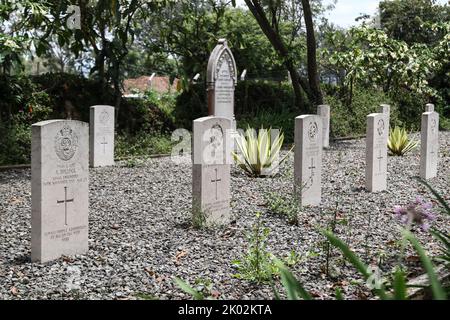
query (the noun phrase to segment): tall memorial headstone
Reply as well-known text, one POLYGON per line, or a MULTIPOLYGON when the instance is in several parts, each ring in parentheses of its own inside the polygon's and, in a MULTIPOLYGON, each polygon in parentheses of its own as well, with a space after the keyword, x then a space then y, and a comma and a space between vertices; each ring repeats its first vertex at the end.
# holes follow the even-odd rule
POLYGON ((433 104, 426 104, 425 108, 425 112, 434 112, 435 110, 435 105, 433 104))
POLYGON ((89 145, 89 124, 77 121, 53 120, 33 124, 32 129, 32 218, 31 249, 33 261, 47 262, 58 258, 62 255, 84 254, 88 249, 88 183, 89 165, 88 161, 89 145))
POLYGON ((426 112, 422 114, 421 131, 421 149, 420 172, 420 176, 424 179, 431 179, 437 176, 438 161, 439 153, 439 114, 434 111, 434 105, 428 104, 426 107, 426 112))
POLYGON ((317 115, 305 115, 295 118, 295 145, 294 168, 294 186, 295 192, 302 205, 320 205, 321 201, 321 189, 322 179, 321 175, 322 169, 322 135, 323 129, 322 118, 317 115))
POLYGON ((376 113, 368 115, 367 120, 366 149, 366 189, 371 192, 379 192, 387 189, 387 161, 388 157, 387 150, 387 145, 389 128, 388 117, 388 113, 376 113))
POLYGON ((323 148, 329 148, 329 143, 330 123, 330 106, 328 105, 319 105, 317 109, 317 114, 322 117, 323 127, 323 131, 322 135, 323 143, 323 148))
POLYGON ((230 177, 231 161, 230 140, 229 135, 231 128, 231 119, 223 117, 214 117, 210 116, 194 120, 193 125, 193 181, 193 217, 202 215, 207 225, 216 225, 225 224, 230 221, 230 201, 231 197, 230 188, 230 177))
MULTIPOLYGON (((378 113, 382 113, 387 115, 387 123, 390 124, 390 120, 391 106, 387 104, 382 104, 379 106, 378 113)), ((389 132, 390 128, 389 128, 388 133, 389 135, 389 132)))
POLYGON ((235 120, 234 111, 234 97, 235 87, 237 84, 237 71, 234 57, 225 39, 220 39, 217 45, 212 52, 208 62, 207 73, 208 106, 209 116, 225 117, 233 121, 235 120))
POLYGON ((114 165, 114 148, 115 138, 114 134, 115 118, 115 108, 111 106, 106 106, 101 105, 97 106, 90 107, 90 167, 97 167, 110 166, 114 165))

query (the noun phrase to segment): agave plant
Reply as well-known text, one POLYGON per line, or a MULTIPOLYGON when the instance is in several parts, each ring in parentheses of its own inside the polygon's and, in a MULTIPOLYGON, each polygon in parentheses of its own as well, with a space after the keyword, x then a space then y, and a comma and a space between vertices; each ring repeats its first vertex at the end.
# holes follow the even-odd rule
POLYGON ((418 145, 418 141, 409 138, 407 131, 403 128, 395 127, 390 133, 388 141, 388 147, 391 154, 395 156, 402 156, 407 153, 415 149, 418 145))
POLYGON ((235 140, 239 152, 237 153, 233 152, 232 154, 235 161, 241 169, 243 169, 247 175, 254 177, 268 176, 274 174, 275 171, 286 158, 288 154, 280 160, 279 158, 280 150, 283 144, 284 138, 284 134, 280 132, 276 137, 272 139, 272 128, 267 129, 261 128, 257 134, 255 129, 248 127, 244 134, 239 133, 235 140))

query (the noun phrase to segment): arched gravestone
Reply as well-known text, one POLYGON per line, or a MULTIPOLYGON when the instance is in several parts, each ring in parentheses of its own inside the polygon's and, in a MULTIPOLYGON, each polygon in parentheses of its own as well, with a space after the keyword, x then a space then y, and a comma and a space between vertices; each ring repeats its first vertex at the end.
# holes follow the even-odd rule
POLYGON ((210 116, 216 116, 228 118, 234 122, 234 97, 235 87, 237 84, 237 73, 236 64, 232 53, 225 39, 220 39, 217 45, 212 52, 208 63, 207 74, 208 106, 208 112, 210 116))
POLYGON ((193 121, 193 177, 192 181, 193 199, 193 218, 201 216, 207 225, 225 224, 230 221, 230 201, 231 197, 230 188, 230 171, 231 167, 230 146, 230 138, 231 120, 223 117, 204 117, 193 121))
POLYGON ((100 105, 98 106, 94 106, 90 108, 90 166, 95 167, 110 166, 114 165, 114 148, 115 138, 114 134, 115 116, 115 108, 111 106, 100 105))
POLYGON ((87 123, 77 121, 54 120, 37 123, 32 126, 32 219, 31 242, 32 261, 46 262, 58 258, 62 255, 72 255, 85 253, 88 249, 88 184, 89 166, 88 162, 89 144, 89 127, 87 123))

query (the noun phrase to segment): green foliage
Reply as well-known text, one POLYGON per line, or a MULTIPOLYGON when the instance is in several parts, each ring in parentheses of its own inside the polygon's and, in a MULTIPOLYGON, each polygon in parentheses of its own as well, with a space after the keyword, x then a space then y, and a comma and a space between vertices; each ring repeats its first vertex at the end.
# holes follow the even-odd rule
POLYGON ((248 80, 238 82, 235 94, 235 112, 238 119, 243 116, 252 117, 259 114, 265 113, 278 114, 294 112, 298 115, 299 111, 295 105, 295 97, 291 85, 286 81, 288 76, 284 76, 278 79, 258 80, 248 80))
MULTIPOLYGON (((392 38, 383 31, 366 26, 352 28, 342 37, 341 31, 331 32, 329 36, 331 45, 323 51, 324 64, 335 73, 346 74, 342 81, 348 98, 347 104, 351 105, 353 90, 360 88, 381 88, 399 107, 400 112, 399 120, 415 129, 418 125, 410 126, 415 122, 416 124, 425 103, 434 102, 444 116, 448 117, 448 99, 449 95, 448 84, 448 67, 450 63, 450 38, 449 34, 450 22, 442 22, 434 23, 427 21, 419 27, 428 30, 426 37, 436 39, 429 43, 409 43, 392 38)), ((403 28, 402 24, 397 21, 393 21, 399 28, 403 28)), ((413 20, 410 16, 404 15, 404 19, 413 20)), ((444 124, 448 123, 444 120, 444 124)))
POLYGON ((132 157, 143 157, 160 154, 169 154, 173 145, 170 135, 154 134, 143 132, 133 135, 124 134, 116 136, 115 153, 116 158, 120 159, 124 159, 132 157))
POLYGON ((220 294, 216 291, 213 290, 213 283, 210 279, 206 278, 199 278, 195 279, 194 284, 194 288, 186 282, 175 276, 174 280, 176 285, 182 290, 186 293, 193 297, 193 299, 198 300, 213 300, 217 299, 220 294))
MULTIPOLYGON (((226 38, 235 58, 239 73, 247 68, 249 77, 277 78, 286 76, 286 71, 282 61, 273 49, 271 44, 250 12, 240 8, 230 8, 229 3, 216 1, 181 1, 172 6, 166 6, 159 15, 150 16, 138 26, 137 36, 140 40, 139 45, 149 54, 143 58, 152 62, 162 56, 166 58, 166 62, 170 61, 173 56, 177 58, 176 67, 169 66, 165 63, 155 65, 155 69, 163 68, 169 72, 173 72, 183 79, 183 88, 189 88, 189 81, 197 73, 201 73, 201 79, 205 79, 208 58, 218 39, 226 38)), ((289 40, 291 55, 300 57, 305 53, 304 37, 292 37, 295 33, 294 26, 300 22, 296 21, 281 21, 278 27, 282 34, 289 40)))
MULTIPOLYGON (((396 268, 392 281, 385 286, 381 283, 371 291, 382 300, 403 300, 407 299, 407 293, 406 272, 400 268, 396 268), (392 292, 387 290, 391 288, 392 292)), ((438 300, 446 300, 446 294, 439 282, 430 259, 429 259, 413 234, 405 230, 403 234, 405 238, 413 245, 413 247, 419 255, 423 265, 428 275, 433 293, 434 298, 438 300)), ((340 249, 349 262, 358 270, 367 282, 373 281, 372 277, 375 275, 372 272, 342 240, 335 236, 332 232, 326 231, 321 231, 332 245, 340 249)), ((304 289, 302 285, 286 267, 280 262, 276 260, 276 265, 280 271, 282 279, 282 283, 286 291, 288 299, 296 300, 301 298, 307 300, 312 299, 309 293, 304 289)), ((337 290, 336 297, 339 301, 343 298, 340 290, 337 290)), ((275 292, 275 296, 279 297, 278 293, 275 292)))
POLYGON ((264 110, 259 112, 255 115, 248 114, 241 117, 238 121, 238 128, 245 128, 249 127, 254 128, 258 128, 266 126, 271 123, 273 129, 274 128, 282 130, 285 135, 285 139, 284 142, 288 144, 294 144, 294 131, 295 119, 298 115, 298 112, 288 111, 283 110, 279 112, 272 112, 264 110))
POLYGON ((256 134, 256 130, 249 127, 244 134, 240 133, 235 139, 238 151, 237 153, 232 153, 234 159, 240 168, 248 175, 252 177, 257 177, 273 175, 281 163, 286 159, 287 155, 280 159, 280 152, 284 139, 284 135, 281 131, 277 136, 272 137, 272 128, 267 129, 261 128, 256 134))
POLYGON ((118 124, 120 130, 138 136, 143 133, 155 135, 168 134, 174 129, 175 129, 173 111, 175 101, 175 97, 167 94, 165 95, 160 95, 152 91, 146 93, 145 97, 142 99, 126 99, 122 105, 119 115, 118 124))
POLYGON ((176 100, 176 105, 173 113, 176 120, 176 126, 180 128, 184 128, 188 130, 192 130, 192 124, 195 119, 208 115, 206 92, 206 87, 202 84, 195 84, 190 87, 189 90, 185 90, 179 94, 176 100))
POLYGON ((301 209, 299 202, 296 197, 292 197, 292 195, 282 196, 275 192, 271 192, 266 195, 267 206, 270 212, 281 216, 285 216, 288 220, 288 223, 295 225, 298 225, 298 214, 301 209))
POLYGON ((0 142, 0 165, 21 164, 26 164, 31 162, 31 124, 38 122, 48 120, 52 114, 52 110, 49 106, 51 99, 47 92, 37 90, 37 86, 27 78, 23 77, 16 77, 2 76, 0 79, 0 94, 3 98, 0 102, 0 142))
POLYGON ((428 80, 434 70, 438 70, 441 65, 440 59, 431 48, 423 45, 414 45, 410 47, 406 43, 389 38, 383 31, 364 26, 350 29, 349 34, 351 41, 348 52, 337 52, 330 55, 330 63, 338 65, 347 71, 346 82, 349 86, 355 81, 369 85, 380 85, 386 93, 392 90, 397 90, 402 87, 406 87, 415 92, 431 95, 435 95, 435 92, 429 87, 428 80))
POLYGON ((234 277, 258 283, 267 282, 271 281, 274 274, 277 273, 273 255, 267 250, 267 239, 270 232, 269 228, 265 227, 262 219, 261 218, 261 213, 257 213, 255 222, 252 227, 252 231, 247 236, 249 241, 247 253, 242 259, 233 261, 233 265, 238 268, 238 273, 234 275, 234 277))
MULTIPOLYGON (((291 86, 286 83, 279 83, 271 81, 239 81, 235 93, 235 113, 240 128, 246 128, 247 124, 254 128, 258 128, 262 125, 266 126, 270 123, 273 128, 285 129, 288 141, 293 143, 293 134, 288 128, 293 128, 294 124, 294 120, 298 113, 294 104, 294 96, 291 86)), ((177 126, 185 128, 189 130, 192 129, 192 121, 197 118, 208 115, 207 105, 206 88, 204 82, 189 86, 188 90, 184 90, 177 98, 174 114, 177 126)))
MULTIPOLYGON (((32 77, 18 76, 0 76, 0 126, 0 165, 21 164, 30 163, 31 133, 31 124, 41 121, 53 119, 63 119, 69 117, 73 119, 89 122, 89 110, 90 106, 102 104, 113 104, 113 91, 102 90, 100 82, 69 74, 59 73, 32 77)), ((174 127, 174 119, 173 112, 176 95, 160 95, 153 92, 148 92, 143 100, 123 100, 118 117, 116 156, 122 158, 137 156, 147 156, 153 154, 164 154, 169 153, 173 144, 169 134, 174 127)))
POLYGON ((300 298, 304 300, 312 300, 311 296, 303 287, 300 283, 286 267, 280 260, 276 259, 275 262, 280 272, 281 277, 281 281, 286 291, 287 298, 290 300, 299 300, 300 298))
POLYGON ((22 123, 18 123, 11 126, 5 126, 4 124, 0 124, 0 165, 21 164, 25 164, 30 163, 31 159, 31 128, 26 124, 22 123))
POLYGON ((151 301, 154 300, 158 300, 158 298, 150 294, 144 293, 137 293, 136 296, 136 298, 143 300, 151 301))
POLYGON ((417 148, 419 142, 413 139, 410 139, 406 129, 402 128, 396 126, 389 134, 388 143, 388 148, 391 154, 395 156, 402 156, 411 151, 417 148))
POLYGON ((410 242, 413 247, 419 256, 423 266, 428 274, 428 278, 430 283, 434 298, 437 300, 446 300, 446 294, 441 285, 435 272, 435 270, 430 258, 426 255, 425 251, 420 244, 416 237, 408 230, 403 230, 403 237, 410 242))
POLYGON ((362 135, 366 133, 366 119, 367 115, 377 111, 376 106, 383 104, 391 104, 391 123, 398 123, 398 114, 399 112, 396 105, 392 103, 392 100, 383 93, 378 90, 369 88, 365 89, 362 88, 354 90, 351 105, 347 101, 346 94, 337 88, 332 91, 329 89, 325 91, 329 91, 325 96, 325 102, 331 106, 331 122, 330 135, 334 137, 347 137, 351 136, 362 135))
MULTIPOLYGON (((341 250, 344 255, 351 264, 361 273, 364 278, 364 280, 368 281, 372 275, 367 265, 365 265, 349 247, 341 240, 337 237, 331 232, 327 231, 322 231, 322 232, 331 244, 341 250)), ((380 287, 372 290, 378 297, 382 299, 386 299, 387 297, 383 284, 380 284, 380 287)))
POLYGON ((190 285, 179 278, 177 277, 175 277, 174 281, 183 291, 190 295, 196 300, 203 300, 206 298, 205 297, 201 292, 196 290, 190 286, 190 285))
POLYGON ((89 122, 89 110, 91 106, 98 105, 114 105, 114 94, 111 88, 103 89, 100 81, 93 79, 87 79, 79 75, 63 73, 48 73, 37 76, 31 76, 30 79, 35 85, 33 92, 45 92, 51 98, 46 106, 52 109, 52 118, 63 119, 69 117, 75 120, 89 122))
MULTIPOLYGON (((447 231, 441 231, 435 228, 433 228, 431 232, 434 237, 441 243, 441 256, 437 260, 444 263, 448 266, 450 266, 450 233, 447 231)), ((446 215, 450 216, 450 206, 440 194, 425 180, 419 177, 415 177, 419 182, 429 189, 429 190, 434 196, 438 202, 440 206, 442 213, 446 214, 446 215)))
POLYGON ((437 40, 434 32, 427 27, 426 23, 436 23, 444 21, 450 21, 450 7, 437 4, 432 0, 397 0, 393 1, 380 1, 380 20, 381 26, 389 36, 395 39, 404 41, 409 44, 420 42, 426 44, 432 44, 437 40))

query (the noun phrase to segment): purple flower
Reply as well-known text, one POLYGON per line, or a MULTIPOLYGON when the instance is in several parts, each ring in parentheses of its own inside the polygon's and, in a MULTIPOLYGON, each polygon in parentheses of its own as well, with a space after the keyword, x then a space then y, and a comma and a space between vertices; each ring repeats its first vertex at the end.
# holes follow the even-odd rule
POLYGON ((416 224, 420 226, 423 231, 428 231, 430 227, 432 222, 435 220, 435 216, 432 210, 434 205, 430 202, 426 202, 422 197, 417 197, 416 199, 405 207, 397 206, 394 207, 394 213, 400 222, 405 225, 409 225, 416 224))

